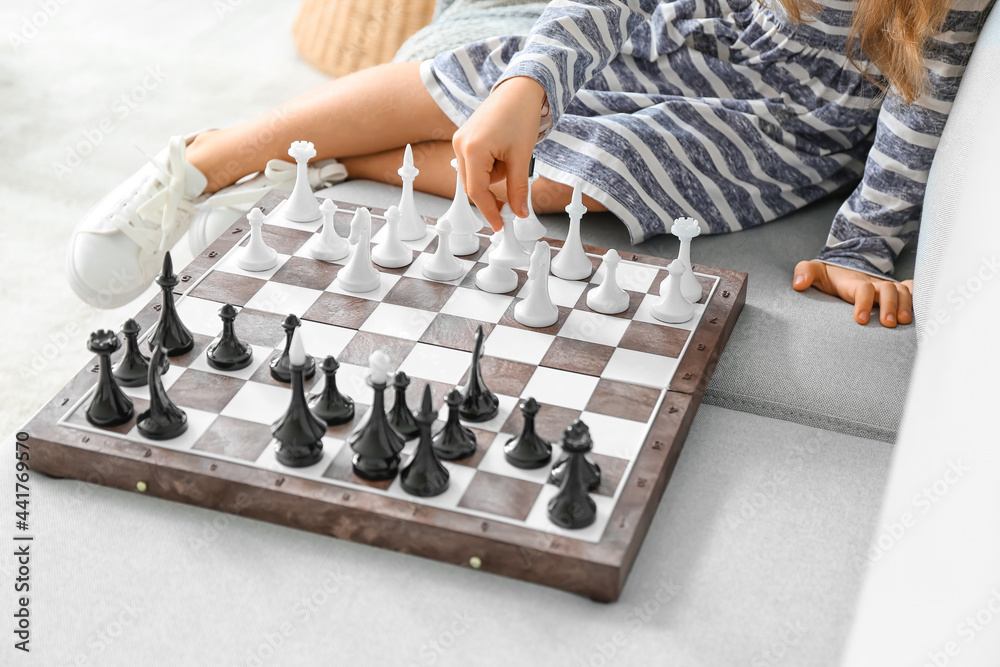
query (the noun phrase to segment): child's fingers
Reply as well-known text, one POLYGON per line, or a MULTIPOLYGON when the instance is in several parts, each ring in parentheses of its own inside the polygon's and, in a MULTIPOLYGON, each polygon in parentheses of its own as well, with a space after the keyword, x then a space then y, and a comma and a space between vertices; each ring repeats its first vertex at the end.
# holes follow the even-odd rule
POLYGON ((897 285, 899 301, 898 312, 898 320, 900 324, 909 324, 913 322, 912 309, 912 295, 908 286, 905 282, 897 285))
POLYGON ((872 283, 865 281, 858 281, 854 294, 854 318, 858 323, 863 325, 868 323, 871 311, 874 304, 875 292, 875 288, 872 283))
POLYGON ((878 284, 877 289, 879 300, 879 305, 880 321, 883 326, 893 328, 897 325, 897 316, 899 304, 897 287, 895 282, 885 281, 878 284))
POLYGON ((530 154, 528 155, 515 155, 508 159, 506 166, 507 177, 506 184, 508 201, 512 209, 519 217, 524 218, 528 216, 528 169, 530 162, 530 154))
POLYGON ((816 266, 817 262, 814 260, 805 260, 798 263, 794 269, 793 288, 797 291, 803 291, 809 288, 819 277, 820 268, 816 266))
POLYGON ((482 149, 478 149, 479 156, 475 146, 470 145, 465 147, 466 155, 470 160, 465 161, 464 182, 466 193, 483 214, 487 221, 495 231, 501 229, 503 224, 499 214, 500 204, 490 189, 492 178, 494 160, 490 154, 482 149))

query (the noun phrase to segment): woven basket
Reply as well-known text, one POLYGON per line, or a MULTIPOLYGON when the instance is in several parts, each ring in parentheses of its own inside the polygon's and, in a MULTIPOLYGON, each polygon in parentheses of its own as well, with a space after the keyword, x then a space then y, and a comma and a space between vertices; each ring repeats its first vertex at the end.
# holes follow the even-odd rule
POLYGON ((432 20, 435 4, 433 0, 304 0, 293 28, 293 35, 298 49, 304 60, 325 73, 335 76, 341 76, 369 67, 390 61, 406 39, 432 20))

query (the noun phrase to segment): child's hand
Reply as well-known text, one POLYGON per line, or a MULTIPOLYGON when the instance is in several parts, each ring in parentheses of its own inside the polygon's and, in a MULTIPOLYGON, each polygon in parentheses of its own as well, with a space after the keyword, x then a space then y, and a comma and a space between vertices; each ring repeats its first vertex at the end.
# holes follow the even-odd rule
POLYGON ((908 324, 912 322, 912 298, 913 280, 896 282, 879 278, 853 270, 824 263, 816 260, 798 262, 794 272, 793 287, 796 291, 803 291, 812 286, 830 295, 838 296, 845 301, 854 304, 854 319, 861 325, 867 324, 874 303, 879 303, 880 321, 883 326, 892 328, 898 324, 908 324))
POLYGON ((491 184, 506 179, 507 196, 512 210, 521 217, 527 217, 528 171, 533 150, 538 137, 542 103, 545 96, 543 87, 531 78, 515 77, 499 85, 454 135, 453 144, 461 177, 467 193, 495 230, 501 229, 503 224, 499 212, 502 205, 489 189, 491 184))

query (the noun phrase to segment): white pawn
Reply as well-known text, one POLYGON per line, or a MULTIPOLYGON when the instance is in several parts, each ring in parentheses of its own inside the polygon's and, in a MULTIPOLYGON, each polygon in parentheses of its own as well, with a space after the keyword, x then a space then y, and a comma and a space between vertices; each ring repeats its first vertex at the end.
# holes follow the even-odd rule
POLYGON ((604 276, 600 285, 588 293, 586 301, 589 308, 597 312, 610 315, 620 313, 628 309, 630 300, 628 295, 617 283, 617 268, 621 260, 619 253, 613 249, 609 249, 603 257, 604 276))
POLYGON ((514 312, 515 320, 525 326, 536 328, 542 328, 550 326, 556 323, 559 314, 557 308, 550 298, 548 287, 548 277, 551 254, 550 247, 546 241, 538 241, 535 246, 530 259, 528 272, 529 284, 527 288, 527 296, 515 305, 514 312))
POLYGON ((396 206, 390 206, 385 215, 386 221, 386 232, 384 240, 374 247, 371 252, 372 260, 380 266, 387 268, 398 268, 409 265, 413 260, 412 250, 403 244, 399 238, 398 227, 401 213, 396 206))
POLYGON ((351 231, 348 239, 352 246, 351 257, 345 266, 339 270, 335 280, 335 285, 348 292, 359 293, 372 291, 381 286, 381 274, 372 266, 370 251, 371 223, 370 211, 366 208, 360 206, 356 211, 351 223, 351 231))
POLYGON ((339 208, 329 199, 325 199, 320 208, 324 220, 322 231, 312 239, 309 249, 311 256, 317 259, 330 262, 342 259, 350 253, 350 243, 338 234, 335 228, 334 217, 339 208))
POLYGON ((505 203, 500 213, 504 223, 503 229, 495 234, 501 237, 491 248, 488 260, 492 263, 496 261, 496 265, 508 268, 519 268, 528 266, 530 254, 517 240, 513 228, 514 212, 505 203))
POLYGON ((582 201, 582 193, 578 184, 573 190, 571 203, 565 209, 570 217, 570 224, 567 237, 561 250, 551 261, 551 270, 553 275, 566 280, 580 280, 590 277, 593 270, 593 266, 583 249, 580 231, 581 218, 587 210, 582 201))
MULTIPOLYGON (((476 276, 476 285, 482 291, 494 293, 505 293, 513 291, 517 287, 518 277, 513 269, 499 265, 492 260, 493 254, 491 251, 487 266, 479 271, 476 276)), ((492 250, 496 250, 500 239, 496 233, 491 238, 492 250)))
POLYGON ((696 303, 702 298, 703 288, 694 273, 690 257, 691 240, 702 232, 697 220, 689 217, 683 217, 675 220, 671 228, 671 233, 679 239, 680 243, 678 258, 685 266, 685 271, 682 278, 681 291, 685 299, 692 303, 696 303))
POLYGON ((413 185, 415 177, 420 173, 414 165, 411 145, 407 144, 405 151, 403 164, 397 172, 402 179, 403 192, 399 204, 400 217, 399 228, 399 239, 406 241, 412 241, 421 239, 427 234, 427 224, 417 212, 413 192, 413 185))
MULTIPOLYGON (((534 212, 531 198, 532 184, 540 177, 533 172, 529 179, 528 192, 527 196, 528 216, 524 218, 517 217, 513 225, 516 238, 526 249, 531 249, 537 241, 544 237, 546 229, 534 212)), ((533 168, 534 160, 532 160, 532 172, 533 168)))
POLYGON ((451 248, 454 255, 459 256, 472 254, 478 251, 480 247, 479 239, 475 234, 483 227, 483 223, 475 214, 466 195, 461 177, 458 173, 458 164, 457 159, 453 159, 450 164, 456 171, 456 188, 454 200, 449 208, 442 217, 447 218, 452 225, 451 248))
POLYGON ((694 306, 683 297, 681 290, 683 275, 686 271, 682 261, 675 258, 668 267, 669 275, 660 285, 660 299, 651 307, 651 313, 656 319, 666 323, 681 323, 689 321, 694 316, 694 306))
POLYGON ((246 215, 252 231, 248 245, 237 252, 236 263, 239 268, 248 271, 266 271, 274 267, 277 263, 277 252, 265 244, 262 235, 262 224, 265 217, 260 208, 254 208, 246 215))
POLYGON ((466 272, 460 261, 455 258, 450 249, 449 238, 451 231, 451 224, 447 218, 443 217, 438 219, 436 226, 438 237, 438 246, 435 252, 423 265, 422 272, 425 277, 436 281, 445 282, 458 279, 466 272))
POLYGON ((296 179, 291 193, 283 209, 283 215, 288 220, 294 222, 308 223, 320 219, 321 214, 318 202, 311 189, 308 176, 308 161, 317 155, 317 151, 312 143, 307 141, 296 141, 291 144, 288 153, 296 162, 296 179))

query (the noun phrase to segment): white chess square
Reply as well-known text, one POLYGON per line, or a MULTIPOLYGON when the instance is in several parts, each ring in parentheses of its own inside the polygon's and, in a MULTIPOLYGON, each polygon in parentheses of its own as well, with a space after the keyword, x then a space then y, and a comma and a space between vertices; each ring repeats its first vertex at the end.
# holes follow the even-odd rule
MULTIPOLYGON (((169 391, 170 387, 178 380, 185 370, 182 366, 171 364, 165 373, 161 375, 161 379, 164 389, 169 391)), ((149 400, 149 390, 148 385, 130 387, 120 386, 121 390, 128 396, 145 400, 149 400)), ((143 353, 146 354, 147 350, 143 348, 143 353)), ((97 376, 94 374, 95 380, 97 376)))
MULTIPOLYGON (((264 224, 289 228, 304 231, 314 232, 321 228, 323 223, 323 216, 320 214, 316 220, 304 223, 300 222, 290 221, 285 217, 284 212, 288 200, 286 199, 278 204, 273 211, 265 217, 264 224)), ((317 206, 320 201, 317 200, 317 206)))
POLYGON ((190 369, 235 377, 240 379, 247 380, 254 374, 261 365, 266 362, 273 350, 272 348, 251 345, 253 355, 250 363, 247 367, 233 371, 225 371, 214 368, 208 363, 207 356, 207 350, 219 340, 218 336, 213 343, 206 347, 190 365, 190 369))
POLYGON ((583 410, 588 403, 598 383, 598 378, 550 368, 538 367, 534 372, 523 392, 523 396, 530 396, 542 403, 578 410, 583 410))
POLYGON ((594 444, 593 451, 599 454, 629 460, 635 459, 649 431, 649 425, 642 423, 601 414, 586 411, 581 414, 580 418, 589 428, 594 444))
POLYGON ((647 294, 639 306, 632 320, 664 326, 692 331, 696 328, 706 308, 706 304, 696 304, 693 306, 694 312, 693 317, 685 323, 665 323, 653 317, 651 310, 652 306, 659 300, 660 296, 647 294))
MULTIPOLYGON (((412 263, 403 274, 408 277, 425 280, 432 280, 424 276, 422 269, 424 265, 430 261, 434 254, 425 252, 418 255, 412 263)), ((450 281, 433 281, 453 285, 459 285, 474 265, 473 261, 456 258, 462 268, 462 274, 457 278, 450 281)))
POLYGON ((659 388, 667 388, 679 363, 678 359, 620 348, 614 351, 602 374, 603 378, 641 385, 659 388))
MULTIPOLYGON (((408 494, 402 489, 400 475, 395 478, 387 491, 390 496, 425 505, 450 509, 455 509, 471 483, 476 473, 476 469, 468 466, 456 464, 446 461, 442 461, 443 466, 449 471, 449 484, 445 492, 437 496, 429 497, 420 497, 408 494)), ((401 472, 409 459, 400 465, 401 472)))
POLYGON ((344 445, 344 441, 330 437, 324 437, 320 439, 323 445, 322 458, 314 465, 298 468, 291 468, 279 462, 276 457, 277 440, 272 440, 257 459, 255 466, 284 474, 316 479, 322 477, 336 456, 344 445))
MULTIPOLYGON (((304 243, 294 252, 294 256, 302 258, 311 259, 318 261, 327 261, 314 258, 311 251, 312 246, 320 241, 321 234, 315 234, 304 243)), ((349 261, 351 254, 349 249, 348 253, 340 259, 328 262, 329 264, 344 265, 349 261)))
POLYGON ((240 268, 237 263, 236 258, 243 249, 239 247, 237 247, 225 255, 212 269, 243 276, 265 280, 270 280, 282 267, 286 263, 290 256, 278 253, 275 266, 265 271, 250 271, 240 268))
MULTIPOLYGON (((547 276, 548 281, 549 295, 554 304, 570 308, 574 307, 587 287, 587 283, 580 281, 569 281, 551 275, 547 276)), ((528 281, 516 295, 520 298, 526 298, 531 286, 531 281, 528 281)))
POLYGON ((284 415, 289 406, 292 394, 289 388, 282 386, 277 386, 255 382, 246 382, 221 412, 221 415, 262 424, 271 424, 284 415))
POLYGON ((485 347, 486 354, 490 356, 535 365, 539 364, 554 340, 553 336, 537 332, 499 325, 495 327, 487 339, 485 347))
MULTIPOLYGON (((338 389, 344 394, 350 397, 359 405, 371 405, 373 398, 373 390, 367 382, 368 368, 351 364, 341 364, 336 375, 338 389)), ((314 385, 313 391, 317 390, 318 386, 314 385)))
POLYGON ((563 529, 552 522, 548 516, 548 503, 560 490, 553 485, 546 484, 542 488, 525 522, 526 527, 545 533, 594 543, 599 542, 610 519, 615 503, 613 498, 596 494, 590 494, 596 505, 597 516, 593 524, 585 528, 577 529, 563 529))
POLYGON ((440 310, 441 313, 482 321, 494 323, 499 322, 513 301, 513 297, 500 294, 494 294, 475 289, 463 288, 459 287, 451 296, 440 310))
MULTIPOLYGON (((616 282, 622 289, 642 293, 647 292, 652 285, 660 269, 650 265, 627 261, 620 261, 616 273, 616 282)), ((606 269, 603 262, 591 279, 592 284, 598 285, 602 283, 604 278, 606 269)))
POLYGON ((618 345, 629 326, 629 320, 589 311, 573 310, 558 333, 559 336, 614 347, 618 345))
MULTIPOLYGON (((499 432, 514 410, 518 409, 520 398, 497 394, 498 402, 498 412, 496 416, 488 421, 478 422, 464 422, 477 429, 493 432, 499 432)), ((464 392, 465 387, 459 388, 464 392)), ((489 384, 489 379, 487 378, 487 384, 489 384)))
POLYGON ((189 296, 185 296, 176 300, 176 309, 182 321, 192 332, 214 337, 222 333, 222 321, 218 314, 223 304, 216 302, 189 296))
POLYGON ((413 341, 419 340, 434 319, 435 313, 418 309, 383 302, 379 304, 360 327, 360 331, 370 332, 413 341))
POLYGON ((418 343, 400 366, 398 370, 403 372, 412 377, 435 381, 456 386, 471 364, 471 353, 422 343, 418 343))
MULTIPOLYGON (((354 330, 302 319, 300 328, 302 341, 306 352, 315 357, 317 365, 327 356, 331 355, 336 357, 340 355, 356 334, 354 330)), ((279 349, 284 349, 284 340, 275 347, 279 349)))
POLYGON ((377 289, 366 292, 351 292, 340 287, 335 279, 325 290, 329 292, 370 300, 381 301, 396 284, 400 276, 395 274, 380 272, 380 285, 377 289))
POLYGON ((282 315, 292 313, 300 315, 306 311, 312 306, 322 293, 321 291, 294 285, 275 282, 267 282, 247 303, 244 307, 282 315))
POLYGON ((145 437, 140 432, 137 425, 133 426, 127 435, 129 439, 142 443, 177 450, 190 450, 212 424, 217 416, 213 413, 207 412, 190 408, 183 408, 187 418, 187 430, 179 436, 168 440, 156 440, 145 437))
POLYGON ((561 455, 561 450, 558 445, 553 444, 551 462, 539 468, 533 469, 521 469, 508 462, 504 454, 504 448, 507 442, 515 436, 507 433, 500 433, 494 440, 478 466, 478 470, 545 485, 551 471, 552 465, 561 455))

